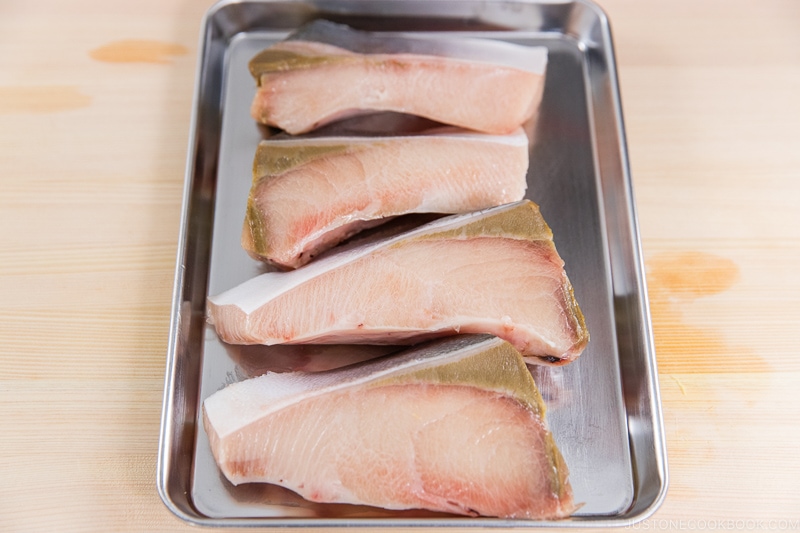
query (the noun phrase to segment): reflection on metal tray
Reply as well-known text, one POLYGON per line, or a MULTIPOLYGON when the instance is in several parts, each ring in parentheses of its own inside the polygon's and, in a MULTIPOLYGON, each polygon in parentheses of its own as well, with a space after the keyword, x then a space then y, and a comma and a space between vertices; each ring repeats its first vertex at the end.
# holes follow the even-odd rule
POLYGON ((336 0, 327 2, 260 1, 222 2, 211 9, 204 20, 185 191, 166 378, 158 470, 158 490, 169 509, 191 523, 224 526, 515 526, 623 526, 644 518, 656 509, 666 493, 667 473, 655 363, 609 27, 603 11, 588 1, 561 2, 449 0, 387 1, 336 0), (200 419, 201 401, 223 386, 247 375, 246 354, 225 348, 204 320, 206 295, 227 289, 262 270, 238 245, 250 182, 253 153, 262 134, 248 113, 255 86, 246 66, 251 56, 313 18, 326 18, 370 30, 482 36, 528 45, 545 45, 550 50, 546 84, 531 151, 528 197, 538 203, 553 232, 593 338, 579 361, 563 367, 531 369, 546 401, 550 427, 570 469, 575 501, 584 504, 573 518, 552 523, 488 518, 467 518, 423 511, 390 511, 358 506, 309 503, 287 490, 270 485, 232 487, 216 469, 200 419))

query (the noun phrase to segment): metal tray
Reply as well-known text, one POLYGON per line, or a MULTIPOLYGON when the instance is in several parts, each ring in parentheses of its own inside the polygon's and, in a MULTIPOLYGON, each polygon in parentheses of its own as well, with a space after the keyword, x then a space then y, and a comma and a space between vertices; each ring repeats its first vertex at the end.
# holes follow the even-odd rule
POLYGON ((587 1, 564 2, 455 0, 418 0, 252 1, 222 1, 208 12, 203 23, 174 292, 158 464, 158 490, 169 510, 190 523, 223 526, 455 526, 459 527, 622 526, 645 518, 657 508, 666 494, 667 471, 657 378, 638 233, 632 195, 611 37, 607 18, 595 4, 587 1), (201 401, 221 387, 248 375, 246 357, 225 350, 205 321, 205 296, 222 291, 261 271, 238 245, 251 174, 252 157, 261 133, 248 114, 255 87, 246 63, 257 52, 313 18, 325 18, 370 30, 482 36, 549 48, 549 61, 545 91, 532 144, 528 197, 539 204, 552 229, 593 338, 578 362, 562 367, 532 369, 547 402, 549 425, 570 469, 576 502, 584 503, 573 518, 555 522, 459 517, 423 511, 394 512, 360 506, 312 504, 279 487, 250 485, 233 488, 216 469, 200 419, 201 401))

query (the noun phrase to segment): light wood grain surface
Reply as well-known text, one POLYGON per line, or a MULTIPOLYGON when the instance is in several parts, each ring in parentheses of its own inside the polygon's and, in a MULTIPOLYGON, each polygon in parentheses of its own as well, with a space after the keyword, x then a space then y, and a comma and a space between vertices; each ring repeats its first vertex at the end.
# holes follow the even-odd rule
MULTIPOLYGON (((156 493, 155 468, 174 264, 200 20, 212 2, 184 0, 33 2, 10 0, 0 6, 0 531, 186 531, 191 529, 168 512, 156 493)), ((741 525, 763 530, 800 530, 800 347, 800 206, 800 3, 795 0, 602 0, 612 23, 653 318, 669 458, 670 489, 663 507, 640 529, 727 529, 741 525)))

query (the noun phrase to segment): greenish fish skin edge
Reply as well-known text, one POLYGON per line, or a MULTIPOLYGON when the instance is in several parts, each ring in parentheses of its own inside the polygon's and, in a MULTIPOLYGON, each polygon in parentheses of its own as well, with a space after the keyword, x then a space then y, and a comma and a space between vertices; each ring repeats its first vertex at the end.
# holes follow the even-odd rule
POLYGON ((359 54, 345 55, 306 55, 273 47, 264 50, 251 59, 249 63, 249 70, 260 86, 262 75, 301 69, 305 69, 364 60, 359 54))
POLYGON ((253 180, 248 199, 245 222, 249 230, 251 238, 252 252, 264 258, 268 257, 271 251, 268 242, 268 226, 265 213, 256 205, 256 198, 259 184, 269 180, 279 179, 282 174, 315 160, 327 157, 357 152, 359 148, 343 144, 333 144, 327 145, 313 144, 305 146, 278 146, 278 143, 262 141, 258 147, 254 159, 252 172, 253 180))

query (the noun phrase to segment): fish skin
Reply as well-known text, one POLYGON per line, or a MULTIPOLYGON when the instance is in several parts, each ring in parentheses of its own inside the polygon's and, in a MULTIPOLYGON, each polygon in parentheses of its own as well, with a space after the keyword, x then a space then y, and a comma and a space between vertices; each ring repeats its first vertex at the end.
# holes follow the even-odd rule
POLYGON ((520 130, 509 136, 476 135, 452 130, 447 133, 386 138, 332 138, 285 141, 261 141, 255 158, 253 181, 241 240, 243 248, 253 257, 285 269, 296 268, 362 230, 384 222, 391 217, 411 213, 463 213, 521 200, 527 187, 528 149, 527 136, 520 130))
POLYGON ((430 55, 402 53, 386 54, 360 54, 330 44, 307 41, 283 41, 267 49, 279 59, 268 63, 270 68, 252 69, 258 83, 258 88, 251 106, 251 114, 258 122, 280 128, 294 135, 310 131, 334 121, 365 112, 390 111, 416 115, 443 123, 493 134, 508 134, 532 117, 541 102, 544 84, 544 74, 496 64, 430 55))
POLYGON ((539 519, 566 517, 575 509, 566 466, 546 426, 544 403, 519 353, 507 343, 491 336, 458 336, 416 347, 397 355, 338 370, 314 374, 268 374, 227 387, 204 401, 203 422, 217 464, 232 484, 264 482, 282 485, 312 501, 374 505, 390 509, 422 508, 460 514, 539 519))
POLYGON ((552 238, 552 233, 534 203, 527 200, 475 213, 446 217, 395 237, 330 255, 294 271, 263 274, 208 300, 208 318, 223 341, 234 344, 412 344, 422 340, 459 333, 489 333, 510 341, 523 354, 542 364, 561 364, 577 359, 590 339, 584 320, 552 238))

